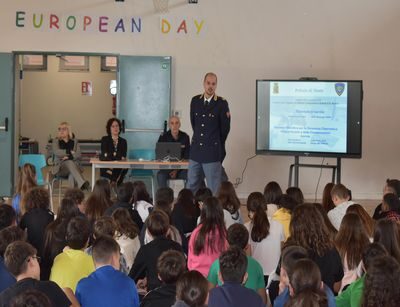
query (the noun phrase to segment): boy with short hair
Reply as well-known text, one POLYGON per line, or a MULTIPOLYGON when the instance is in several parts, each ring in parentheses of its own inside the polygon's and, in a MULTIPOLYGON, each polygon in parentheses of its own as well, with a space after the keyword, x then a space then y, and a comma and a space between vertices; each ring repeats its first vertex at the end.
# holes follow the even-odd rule
POLYGON ((157 261, 157 270, 159 278, 162 282, 161 286, 149 292, 143 299, 141 303, 141 307, 168 307, 172 306, 175 302, 176 298, 176 283, 180 276, 185 272, 186 268, 186 261, 184 256, 181 252, 173 250, 163 252, 157 261))
POLYGON ((338 231, 343 218, 346 213, 348 207, 355 203, 350 200, 350 191, 342 184, 337 184, 331 189, 331 194, 332 200, 335 206, 335 208, 329 211, 328 214, 329 219, 334 227, 335 227, 338 231))
POLYGON ((135 307, 139 306, 139 299, 134 281, 119 271, 120 248, 117 242, 111 237, 107 236, 97 238, 92 247, 92 256, 95 264, 96 270, 87 277, 80 280, 77 285, 76 290, 76 296, 80 304, 85 307, 118 306, 135 307))
MULTIPOLYGON (((266 296, 264 275, 263 274, 263 270, 260 264, 251 256, 247 256, 248 265, 246 270, 248 277, 244 285, 247 288, 255 290, 261 297, 265 303, 267 299, 266 296)), ((247 229, 243 224, 235 223, 228 228, 227 235, 227 240, 230 247, 235 246, 240 248, 245 251, 248 247, 249 234, 247 229)), ((219 259, 214 261, 211 267, 207 278, 210 284, 210 287, 220 286, 222 285, 222 281, 218 279, 218 273, 220 269, 219 259)))
POLYGON ((137 282, 147 276, 147 290, 150 291, 161 285, 156 268, 157 268, 157 261, 162 252, 169 250, 176 250, 182 253, 182 247, 177 243, 166 237, 169 230, 169 217, 165 212, 158 210, 153 210, 150 214, 146 222, 147 229, 154 239, 150 242, 140 248, 130 271, 129 276, 137 282))
POLYGON ((265 304, 260 296, 252 290, 245 287, 243 285, 246 281, 248 277, 247 271, 247 258, 243 250, 236 246, 232 246, 226 251, 222 253, 219 259, 220 265, 219 279, 223 282, 222 286, 211 289, 209 296, 208 306, 212 307, 216 306, 221 307, 227 306, 232 307, 247 306, 258 307, 265 306, 265 304))
POLYGON ((5 264, 7 268, 16 279, 16 283, 0 293, 0 306, 2 307, 9 306, 12 299, 19 294, 29 289, 36 289, 48 296, 53 306, 71 306, 71 302, 63 291, 57 284, 51 281, 40 281, 40 272, 39 259, 36 249, 28 243, 21 241, 15 241, 8 246, 5 252, 5 264))

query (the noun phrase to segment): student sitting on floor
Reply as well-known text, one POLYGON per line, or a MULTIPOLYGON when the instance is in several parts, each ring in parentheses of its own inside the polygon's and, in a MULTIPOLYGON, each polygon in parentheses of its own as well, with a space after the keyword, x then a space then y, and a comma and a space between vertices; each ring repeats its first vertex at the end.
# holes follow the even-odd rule
POLYGON ((171 307, 202 307, 207 305, 208 301, 208 282, 202 274, 195 270, 184 273, 178 280, 176 286, 176 303, 171 307))
MULTIPOLYGON (((63 306, 67 307, 71 306, 71 302, 77 303, 76 299, 73 294, 68 297, 58 285, 51 281, 40 281, 40 272, 39 259, 36 249, 28 243, 21 241, 15 241, 8 246, 5 252, 5 265, 17 280, 15 284, 0 293, 0 306, 3 307, 10 306, 10 301, 19 294, 29 289, 36 289, 48 296, 53 306, 61 307, 63 306)), ((77 306, 78 305, 72 304, 72 306, 77 306)))
MULTIPOLYGON (((308 255, 307 250, 302 247, 298 246, 286 246, 282 251, 279 291, 280 295, 274 299, 274 307, 283 307, 288 302, 290 298, 289 281, 289 276, 293 275, 294 268, 296 263, 300 260, 304 259, 308 259, 308 255)), ((335 299, 332 291, 327 286, 323 285, 323 289, 326 295, 328 301, 327 302, 329 307, 335 307, 335 299)))
POLYGON ((61 288, 69 288, 74 291, 79 280, 87 276, 94 271, 95 268, 93 262, 92 257, 85 253, 84 250, 87 246, 91 232, 89 221, 84 217, 75 217, 68 223, 66 236, 67 242, 67 246, 62 253, 58 255, 55 259, 51 270, 50 279, 58 284, 61 288))
POLYGON ((323 283, 321 280, 321 274, 317 265, 311 259, 299 259, 293 267, 293 271, 289 276, 289 283, 290 295, 291 297, 289 301, 285 306, 291 307, 300 306, 317 306, 321 307, 330 306, 334 306, 334 300, 332 300, 333 305, 329 305, 327 299, 325 292, 323 290, 323 283))
POLYGON ((208 305, 210 307, 218 306, 219 307, 240 307, 245 306, 260 307, 265 305, 261 297, 253 290, 245 288, 243 285, 248 277, 246 270, 247 268, 247 258, 243 250, 236 246, 228 248, 228 250, 222 253, 219 259, 220 267, 219 277, 224 285, 214 288, 210 291, 208 305))
POLYGON ((176 250, 182 253, 182 247, 177 243, 167 238, 169 227, 169 219, 166 213, 158 210, 154 210, 150 214, 147 221, 146 220, 147 229, 154 239, 149 243, 142 246, 139 250, 129 274, 129 276, 139 285, 140 284, 142 290, 147 291, 153 290, 161 285, 159 278, 158 280, 157 265, 158 258, 163 252, 169 250, 176 250), (148 280, 145 283, 143 279, 148 280))
POLYGON ((176 283, 179 277, 185 272, 186 268, 186 260, 182 252, 171 250, 162 253, 157 262, 157 270, 159 278, 162 282, 161 286, 149 292, 143 299, 140 306, 143 307, 169 307, 175 303, 176 297, 176 283))
MULTIPOLYGON (((251 256, 247 256, 248 263, 247 267, 247 271, 248 277, 244 285, 247 288, 252 289, 260 295, 264 302, 267 301, 265 288, 265 284, 263 270, 260 264, 251 256)), ((249 238, 249 234, 245 226, 241 224, 236 223, 231 225, 228 229, 227 235, 227 239, 230 247, 235 246, 239 247, 245 251, 249 248, 248 242, 249 238)), ((216 285, 221 286, 222 282, 218 277, 218 272, 220 271, 219 258, 212 265, 208 275, 208 279, 210 286, 215 287, 216 285)))
POLYGON ((80 280, 76 288, 76 296, 82 307, 103 307, 114 306, 139 307, 139 300, 136 286, 133 280, 119 271, 120 255, 120 248, 117 242, 112 237, 104 236, 99 238, 94 242, 92 250, 92 256, 95 264, 96 270, 87 277, 80 280))

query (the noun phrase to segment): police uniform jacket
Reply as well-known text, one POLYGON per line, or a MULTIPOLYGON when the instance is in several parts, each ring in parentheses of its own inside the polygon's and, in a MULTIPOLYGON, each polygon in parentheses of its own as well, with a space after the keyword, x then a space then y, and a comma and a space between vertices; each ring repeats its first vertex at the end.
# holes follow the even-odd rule
POLYGON ((181 158, 187 160, 189 159, 190 144, 190 140, 188 135, 185 132, 179 131, 177 140, 173 137, 171 132, 170 130, 159 136, 158 142, 177 142, 181 143, 181 158))
POLYGON ((208 163, 220 161, 222 162, 225 156, 225 144, 230 128, 230 116, 228 102, 222 97, 220 97, 215 94, 207 105, 205 103, 204 96, 203 94, 192 97, 190 111, 191 124, 193 129, 193 134, 190 153, 190 159, 200 163, 208 163))

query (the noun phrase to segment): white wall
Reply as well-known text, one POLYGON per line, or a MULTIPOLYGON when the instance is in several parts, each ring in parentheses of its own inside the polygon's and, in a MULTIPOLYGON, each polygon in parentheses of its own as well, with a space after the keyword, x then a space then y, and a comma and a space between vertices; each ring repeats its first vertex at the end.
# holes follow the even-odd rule
POLYGON ((100 57, 89 57, 89 72, 59 72, 59 58, 52 56, 48 56, 48 68, 46 72, 32 71, 25 71, 21 89, 21 135, 36 139, 39 143, 40 151, 44 152, 49 136, 56 137, 59 123, 65 121, 70 123, 77 138, 82 139, 99 139, 106 134, 105 127, 107 119, 112 117, 112 97, 109 91, 110 80, 116 79, 116 73, 100 72, 100 57), (93 96, 82 96, 81 86, 82 81, 91 81, 93 86, 93 96))
MULTIPOLYGON (((399 143, 397 139, 399 104, 398 86, 400 79, 400 42, 398 32, 400 25, 400 2, 395 0, 355 0, 351 1, 291 0, 274 1, 260 0, 245 1, 227 0, 199 0, 199 5, 188 5, 185 0, 170 0, 171 10, 165 17, 175 21, 186 17, 193 26, 193 19, 204 19, 204 28, 200 35, 176 33, 177 24, 173 33, 162 34, 159 29, 159 16, 152 13, 152 0, 126 0, 122 3, 96 0, 66 1, 41 0, 37 1, 13 0, 3 4, 0 13, 0 26, 2 33, 0 51, 9 52, 15 50, 97 52, 104 52, 134 55, 171 55, 173 59, 173 108, 183 111, 183 129, 191 133, 188 116, 188 107, 191 96, 202 91, 202 77, 207 70, 217 72, 219 79, 218 93, 229 100, 232 116, 232 128, 227 144, 227 156, 225 165, 231 180, 240 177, 246 158, 254 154, 255 130, 255 80, 259 78, 298 78, 304 76, 313 76, 323 79, 362 79, 364 83, 364 105, 363 158, 359 160, 343 160, 342 181, 352 189, 355 198, 380 198, 384 180, 389 177, 400 177, 398 160, 399 143), (15 23, 16 10, 24 10, 30 14, 36 12, 48 12, 80 15, 143 16, 143 33, 104 33, 61 30, 54 31, 16 28, 15 23)), ((267 181, 276 180, 286 188, 289 165, 294 159, 286 157, 259 156, 250 161, 243 182, 237 190, 243 196, 255 190, 261 190, 267 181)), ((319 174, 319 170, 301 170, 301 186, 307 197, 313 197, 319 174)), ((331 175, 323 170, 321 183, 325 183, 331 175)), ((310 159, 306 161, 320 163, 322 159, 310 159)))

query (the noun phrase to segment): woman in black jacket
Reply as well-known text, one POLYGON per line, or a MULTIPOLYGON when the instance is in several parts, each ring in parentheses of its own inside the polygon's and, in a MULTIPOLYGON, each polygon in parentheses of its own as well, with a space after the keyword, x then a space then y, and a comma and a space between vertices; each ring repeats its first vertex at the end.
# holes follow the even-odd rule
MULTIPOLYGON (((107 136, 102 137, 101 144, 101 151, 100 160, 109 161, 125 160, 127 156, 127 141, 123 138, 119 136, 121 129, 121 121, 116 118, 110 118, 108 121, 106 126, 107 136)), ((101 169, 101 177, 105 177, 111 181, 112 187, 114 184, 119 185, 123 182, 124 177, 127 172, 127 169, 101 169)))

